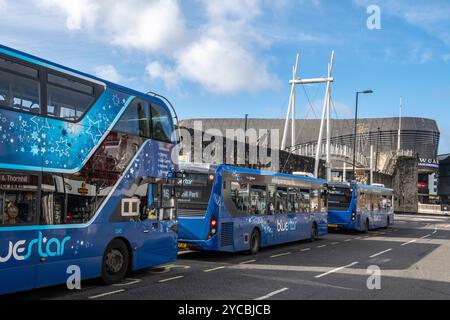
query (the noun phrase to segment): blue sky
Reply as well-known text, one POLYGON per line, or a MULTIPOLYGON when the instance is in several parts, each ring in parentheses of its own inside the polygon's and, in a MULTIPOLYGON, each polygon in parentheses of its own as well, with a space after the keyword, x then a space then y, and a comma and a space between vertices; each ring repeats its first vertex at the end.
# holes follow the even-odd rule
MULTIPOLYGON (((164 94, 174 103, 181 118, 214 117, 243 117, 247 113, 252 117, 285 117, 289 95, 289 84, 296 53, 301 55, 299 75, 303 77, 315 77, 325 75, 331 49, 336 51, 333 91, 333 99, 338 118, 353 117, 355 91, 368 88, 375 90, 374 95, 362 98, 360 117, 385 117, 398 116, 399 97, 404 96, 405 116, 429 117, 437 120, 442 134, 440 153, 450 152, 450 20, 450 0, 425 1, 391 0, 278 0, 130 0, 121 2, 110 0, 24 0, 20 1, 0 0, 0 43, 34 54, 142 91, 151 90, 164 94), (381 30, 368 30, 366 22, 369 16, 366 11, 369 5, 378 5, 381 10, 381 30)), ((315 118, 319 111, 311 112, 305 93, 298 87, 298 118, 315 118)), ((313 105, 317 110, 326 89, 322 86, 312 86, 305 88, 313 105)))

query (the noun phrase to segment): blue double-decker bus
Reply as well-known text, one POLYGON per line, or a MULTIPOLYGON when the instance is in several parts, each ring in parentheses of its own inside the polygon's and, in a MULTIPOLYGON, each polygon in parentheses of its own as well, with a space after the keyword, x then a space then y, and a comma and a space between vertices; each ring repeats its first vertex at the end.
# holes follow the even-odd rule
POLYGON ((393 190, 380 186, 374 186, 346 183, 328 183, 328 219, 329 227, 334 229, 339 228, 367 232, 370 230, 381 228, 386 228, 394 223, 393 190))
POLYGON ((175 167, 171 154, 174 147, 174 126, 170 110, 162 99, 132 90, 0 45, 0 294, 8 293, 65 283, 72 270, 79 270, 82 279, 101 277, 107 283, 118 282, 127 272, 175 261, 177 254, 176 191, 175 167))
POLYGON ((224 165, 194 165, 179 165, 185 176, 182 185, 182 195, 178 200, 179 230, 179 247, 209 251, 236 252, 248 251, 254 255, 263 247, 309 239, 313 240, 327 234, 327 216, 326 181, 304 177, 231 167, 224 165))

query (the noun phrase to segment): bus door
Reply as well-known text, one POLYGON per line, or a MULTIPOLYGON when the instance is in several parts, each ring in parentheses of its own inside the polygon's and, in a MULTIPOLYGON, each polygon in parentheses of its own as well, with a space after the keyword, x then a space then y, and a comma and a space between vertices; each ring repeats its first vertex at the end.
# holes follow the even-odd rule
MULTIPOLYGON (((263 246, 264 244, 271 245, 275 240, 276 234, 275 229, 276 231, 275 219, 273 205, 269 202, 267 200, 268 191, 266 185, 250 185, 250 215, 256 219, 255 221, 260 225, 261 229, 261 239, 263 246)), ((248 232, 252 232, 249 229, 248 232)))
POLYGON ((159 261, 165 262, 173 252, 174 237, 176 237, 176 229, 175 188, 173 184, 151 183, 145 186, 145 200, 137 205, 140 211, 140 229, 144 236, 143 243, 139 256, 140 264, 145 265, 158 264, 159 261))
POLYGON ((292 237, 291 233, 293 232, 294 224, 293 220, 289 220, 288 207, 288 189, 285 187, 279 187, 269 186, 270 201, 270 205, 273 213, 274 227, 274 242, 279 243, 289 242, 290 238, 292 237))

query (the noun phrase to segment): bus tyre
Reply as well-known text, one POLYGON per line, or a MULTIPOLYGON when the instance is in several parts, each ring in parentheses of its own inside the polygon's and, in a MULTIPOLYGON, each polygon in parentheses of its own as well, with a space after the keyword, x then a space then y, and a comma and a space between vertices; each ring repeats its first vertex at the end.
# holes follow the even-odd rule
POLYGON ((259 252, 260 248, 260 235, 259 231, 255 229, 252 233, 251 235, 250 242, 250 251, 249 251, 251 255, 255 255, 259 252))
POLYGON ((110 243, 105 251, 103 258, 102 267, 102 281, 108 285, 113 284, 118 282, 124 278, 128 270, 129 265, 130 257, 129 251, 127 245, 121 240, 117 239, 110 242, 110 243))
POLYGON ((317 240, 318 236, 318 231, 317 226, 314 222, 311 229, 311 233, 310 242, 313 242, 317 240))

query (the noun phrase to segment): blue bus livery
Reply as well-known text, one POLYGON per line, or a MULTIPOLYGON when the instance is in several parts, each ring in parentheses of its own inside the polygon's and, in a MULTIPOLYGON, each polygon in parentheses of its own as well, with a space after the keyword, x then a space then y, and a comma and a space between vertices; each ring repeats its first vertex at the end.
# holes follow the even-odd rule
POLYGON ((328 186, 328 220, 330 228, 341 228, 365 232, 375 229, 388 227, 394 223, 393 190, 378 186, 371 186, 358 184, 342 183, 330 183, 328 186))
POLYGON ((174 172, 178 169, 172 161, 172 151, 175 146, 172 116, 166 104, 161 100, 0 45, 0 294, 65 283, 71 266, 79 266, 82 279, 101 277, 107 283, 118 282, 127 272, 175 261, 177 254, 176 193, 174 172))
POLYGON ((326 181, 301 177, 232 167, 224 165, 217 166, 211 165, 202 166, 188 165, 180 165, 180 169, 185 172, 185 178, 183 182, 182 195, 178 201, 179 229, 179 248, 190 248, 211 251, 236 252, 249 251, 254 254, 262 247, 308 239, 313 239, 327 234, 326 181))

